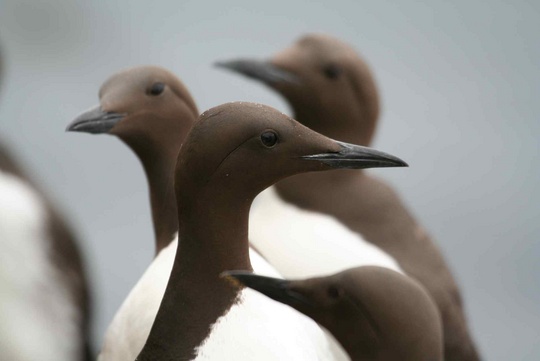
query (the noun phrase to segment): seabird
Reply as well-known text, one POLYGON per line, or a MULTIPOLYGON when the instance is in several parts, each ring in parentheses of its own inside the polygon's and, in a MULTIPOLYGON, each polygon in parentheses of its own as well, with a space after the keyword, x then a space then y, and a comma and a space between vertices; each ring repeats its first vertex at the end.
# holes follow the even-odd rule
POLYGON ((248 219, 251 203, 257 194, 280 179, 303 172, 325 171, 338 168, 398 167, 407 165, 398 158, 372 149, 331 140, 305 127, 283 114, 269 107, 257 104, 236 102, 215 107, 202 114, 191 130, 180 150, 175 173, 175 188, 177 204, 180 242, 166 291, 148 339, 137 360, 187 360, 192 359, 211 360, 297 360, 328 359, 328 351, 325 347, 324 338, 314 336, 312 332, 298 333, 304 326, 302 321, 275 302, 266 302, 250 290, 240 290, 219 277, 222 272, 229 269, 253 270, 249 254, 248 219))
MULTIPOLYGON (((338 237, 342 232, 332 225, 336 220, 359 238, 361 246, 369 252, 378 251, 373 256, 360 252, 374 261, 358 258, 358 265, 371 264, 385 266, 380 260, 396 262, 400 269, 420 282, 433 297, 441 313, 444 328, 445 346, 445 360, 450 361, 474 361, 479 359, 474 343, 469 333, 460 291, 439 248, 406 207, 395 190, 380 179, 364 172, 341 172, 301 175, 287 179, 263 194, 250 220, 252 233, 249 237, 262 255, 286 277, 308 277, 336 272, 354 266, 352 246, 343 239, 352 239, 350 234, 338 237), (279 242, 270 243, 268 239, 275 228, 282 229, 289 222, 291 230, 302 226, 301 230, 283 232, 274 238, 279 242), (305 260, 301 267, 294 261, 298 259, 305 260), (328 251, 334 256, 326 263, 328 251), (311 218, 320 220, 319 224, 307 220, 311 218), (324 223, 322 215, 329 215, 324 223), (372 246, 366 248, 365 239, 372 246), (346 262, 339 263, 340 258, 346 262)), ((293 109, 295 119, 314 130, 335 139, 370 146, 379 116, 379 96, 373 76, 366 64, 348 44, 327 35, 311 34, 303 37, 291 46, 268 60, 241 59, 217 63, 219 66, 261 81, 284 97, 293 109)))
POLYGON ((77 240, 67 221, 53 205, 34 179, 30 177, 8 149, 0 144, 0 359, 16 361, 55 360, 62 361, 91 360, 90 340, 91 296, 85 267, 77 240))
POLYGON ((437 307, 423 286, 411 278, 386 268, 371 266, 365 266, 347 270, 330 276, 300 280, 286 280, 256 275, 250 272, 242 271, 224 272, 222 275, 260 292, 273 299, 288 305, 310 317, 330 331, 347 352, 352 361, 372 360, 383 361, 443 361, 442 325, 437 307))

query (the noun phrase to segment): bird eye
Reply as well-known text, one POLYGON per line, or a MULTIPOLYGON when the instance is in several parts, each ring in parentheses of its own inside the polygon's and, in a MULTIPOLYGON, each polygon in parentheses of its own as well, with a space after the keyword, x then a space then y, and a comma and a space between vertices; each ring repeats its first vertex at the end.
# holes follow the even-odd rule
POLYGON ((336 287, 332 286, 330 286, 327 291, 328 296, 334 299, 335 299, 339 298, 340 294, 340 292, 336 287))
POLYGON ((262 133, 260 137, 261 141, 266 147, 270 148, 274 146, 277 142, 278 141, 278 137, 276 133, 272 131, 266 131, 262 133))
POLYGON ((161 82, 157 82, 152 85, 153 86, 149 89, 148 93, 153 96, 157 96, 161 94, 164 90, 165 88, 165 84, 161 82))
POLYGON ((336 79, 340 76, 342 72, 342 68, 334 64, 329 64, 324 68, 324 72, 325 76, 329 79, 336 79))

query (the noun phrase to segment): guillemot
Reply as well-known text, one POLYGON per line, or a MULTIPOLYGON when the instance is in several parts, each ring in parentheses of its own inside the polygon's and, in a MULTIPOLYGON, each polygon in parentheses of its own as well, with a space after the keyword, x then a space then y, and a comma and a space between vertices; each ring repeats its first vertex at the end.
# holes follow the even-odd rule
MULTIPOLYGON (((445 341, 445 360, 450 361, 477 361, 479 356, 469 331, 459 288, 439 248, 402 202, 398 194, 385 181, 366 173, 341 171, 337 172, 291 177, 265 193, 252 217, 253 243, 278 271, 288 277, 306 277, 327 274, 331 267, 336 272, 354 266, 354 255, 360 255, 356 265, 378 265, 396 269, 388 266, 391 261, 408 275, 420 281, 434 299, 442 315, 445 341), (264 235, 286 222, 308 225, 293 234, 303 233, 307 237, 280 237, 278 243, 269 243, 264 235), (341 225, 357 235, 357 240, 366 253, 342 239, 352 240, 351 234, 343 233, 341 225), (273 209, 275 214, 287 213, 288 217, 268 217, 267 207, 273 209), (333 254, 335 262, 330 264, 323 261, 327 251, 333 254), (312 262, 302 269, 293 261, 302 256, 305 263, 312 262), (321 215, 329 215, 320 227, 308 219, 323 219, 321 215), (316 243, 316 251, 311 248, 310 243, 316 243), (275 212, 280 207, 284 212, 275 212), (345 236, 335 237, 339 233, 345 236)), ((267 60, 240 59, 218 63, 218 65, 262 82, 283 96, 292 108, 295 119, 314 130, 338 140, 369 146, 373 139, 379 117, 380 103, 375 80, 366 62, 347 44, 328 35, 310 34, 302 37, 291 46, 267 60)))
POLYGON ((351 269, 330 276, 300 280, 285 280, 256 275, 245 271, 235 271, 223 272, 223 276, 237 280, 242 284, 258 291, 275 300, 286 304, 307 315, 329 330, 345 349, 352 361, 372 360, 383 361, 443 361, 443 346, 442 325, 437 307, 423 286, 413 279, 386 268, 374 266, 365 266, 351 269))
POLYGON ((329 351, 320 337, 296 332, 305 320, 299 320, 285 309, 275 309, 279 304, 269 300, 265 302, 248 290, 240 291, 219 277, 220 273, 228 269, 252 269, 249 253, 248 230, 249 209, 256 195, 279 179, 303 172, 326 171, 336 168, 398 167, 407 165, 398 158, 372 149, 332 140, 312 131, 276 110, 263 105, 237 102, 225 104, 211 109, 201 115, 181 147, 177 162, 175 180, 180 242, 166 291, 148 339, 137 360, 149 360, 232 359, 236 360, 293 359, 297 360, 330 359, 329 351), (283 331, 283 324, 288 324, 287 330, 283 331))

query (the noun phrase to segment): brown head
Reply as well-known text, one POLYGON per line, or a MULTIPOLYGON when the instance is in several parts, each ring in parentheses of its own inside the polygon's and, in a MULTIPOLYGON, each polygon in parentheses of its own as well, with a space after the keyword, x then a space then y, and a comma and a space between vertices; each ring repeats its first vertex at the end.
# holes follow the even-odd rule
POLYGON ((149 181, 154 222, 158 251, 170 241, 177 230, 177 214, 172 189, 174 165, 181 143, 198 117, 198 111, 194 101, 184 84, 172 73, 162 68, 153 66, 141 66, 122 71, 110 77, 102 86, 99 92, 100 104, 79 116, 67 127, 67 131, 83 132, 95 134, 109 134, 117 136, 135 152, 142 162, 149 181))
POLYGON ((252 199, 261 191, 283 178, 305 172, 329 170, 333 168, 361 169, 365 168, 406 166, 405 162, 394 156, 368 148, 332 140, 302 125, 279 111, 264 105, 241 102, 223 104, 204 112, 191 131, 180 152, 177 165, 176 186, 178 198, 182 198, 188 188, 213 189, 218 185, 228 190, 226 193, 236 197, 240 194, 252 199))
POLYGON ((101 87, 99 93, 100 105, 80 115, 67 127, 67 131, 83 132, 95 134, 100 134, 104 133, 118 136, 142 158, 154 152, 160 153, 167 143, 175 144, 174 149, 178 150, 178 136, 187 134, 193 123, 199 115, 196 105, 184 84, 173 74, 165 69, 153 66, 142 66, 124 70, 110 77, 101 87))
POLYGON ((236 102, 218 106, 203 113, 190 132, 180 150, 176 166, 175 179, 180 242, 165 295, 148 340, 138 360, 169 358, 173 355, 178 359, 192 359, 195 351, 209 334, 211 327, 237 300, 238 290, 220 278, 220 273, 229 269, 252 269, 249 257, 248 228, 249 209, 255 196, 269 186, 283 178, 302 172, 330 170, 336 168, 398 167, 407 165, 399 158, 368 148, 335 141, 311 130, 273 108, 258 104, 236 102))
POLYGON ((294 281, 264 277, 241 271, 224 272, 225 277, 232 277, 246 286, 254 289, 277 301, 287 304, 312 318, 330 331, 347 351, 353 360, 422 360, 429 361, 442 360, 442 329, 440 317, 435 304, 421 285, 410 278, 388 269, 372 266, 353 268, 331 276, 294 281))
POLYGON ((366 63, 350 46, 339 40, 329 36, 320 34, 310 34, 304 36, 291 46, 267 60, 240 59, 216 63, 217 65, 263 82, 284 96, 293 108, 296 119, 308 127, 333 138, 364 145, 369 145, 373 137, 379 113, 379 100, 374 78, 366 63))

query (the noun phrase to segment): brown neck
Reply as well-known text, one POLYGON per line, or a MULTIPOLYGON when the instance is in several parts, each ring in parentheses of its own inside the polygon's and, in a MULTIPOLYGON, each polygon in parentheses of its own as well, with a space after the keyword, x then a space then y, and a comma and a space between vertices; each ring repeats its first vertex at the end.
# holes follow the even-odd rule
POLYGON ((141 141, 135 142, 130 139, 123 139, 137 155, 141 162, 148 180, 152 217, 154 227, 156 251, 156 255, 173 240, 174 236, 178 230, 178 221, 176 201, 174 193, 174 170, 179 148, 174 139, 168 141, 154 142, 148 141, 143 144, 141 141))
POLYGON ((339 106, 328 109, 324 106, 314 106, 300 101, 291 103, 294 113, 294 118, 304 125, 324 135, 333 139, 346 142, 365 146, 369 146, 372 142, 376 130, 378 113, 373 113, 373 110, 367 107, 359 107, 339 106))
MULTIPOLYGON (((342 330, 346 332, 339 334, 334 335, 340 343, 343 348, 347 353, 352 361, 373 360, 383 360, 377 357, 377 352, 375 344, 367 344, 358 339, 358 335, 364 330, 358 330, 352 327, 352 329, 342 330)), ((374 342, 377 342, 375 338, 374 342)))
POLYGON ((359 183, 365 176, 364 171, 352 170, 334 170, 329 172, 316 172, 299 174, 285 179, 276 184, 276 188, 280 196, 287 201, 306 209, 318 209, 331 207, 333 202, 338 201, 341 197, 335 197, 336 193, 342 193, 348 189, 357 189, 359 183))
MULTIPOLYGON (((201 191, 191 192, 187 189, 181 189, 181 194, 178 198, 179 237, 187 239, 178 250, 175 264, 183 266, 194 263, 193 260, 198 257, 204 264, 206 273, 218 274, 232 267, 243 267, 240 269, 250 269, 248 233, 248 221, 249 211, 253 198, 242 196, 227 187, 222 187, 215 185, 209 184, 202 187, 201 191)), ((177 188, 184 188, 179 184, 177 188)))
POLYGON ((214 186, 205 186, 197 190, 182 184, 177 187, 182 191, 178 196, 179 237, 182 241, 179 245, 169 283, 148 339, 137 360, 192 360, 195 356, 195 350, 210 335, 211 327, 220 316, 224 315, 237 299, 239 290, 218 276, 222 271, 233 269, 252 270, 249 255, 248 230, 248 215, 252 199, 232 195, 226 188, 214 186))
MULTIPOLYGON (((320 133, 333 139, 350 143, 367 146, 371 143, 376 127, 376 117, 363 114, 361 108, 341 107, 334 109, 332 114, 324 114, 324 108, 318 111, 308 106, 295 106, 293 102, 295 117, 299 122, 320 133), (335 119, 335 122, 328 122, 328 119, 335 119), (361 122, 357 119, 367 119, 361 122)), ((353 170, 337 170, 329 172, 302 173, 281 181, 276 185, 279 194, 287 201, 305 208, 317 208, 317 205, 323 205, 332 202, 334 192, 343 192, 344 186, 353 184, 363 177, 363 171, 353 170)))
POLYGON ((163 156, 160 162, 160 157, 155 157, 153 165, 147 164, 153 160, 147 162, 143 161, 144 166, 149 185, 151 209, 155 235, 156 247, 156 255, 173 240, 175 235, 178 231, 178 223, 177 208, 174 193, 174 160, 175 156, 163 156))
POLYGON ((381 342, 384 342, 378 330, 372 328, 368 322, 363 318, 358 318, 354 313, 346 312, 347 308, 343 307, 337 314, 333 314, 329 317, 335 317, 332 323, 327 324, 325 319, 321 319, 313 318, 328 329, 350 357, 351 361, 370 360, 397 360, 402 358, 383 358, 381 352, 381 342))

